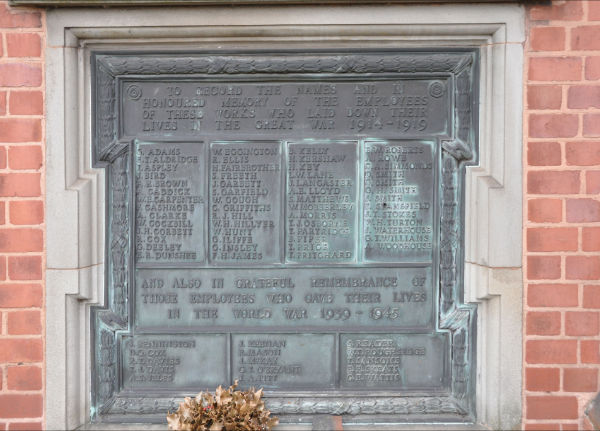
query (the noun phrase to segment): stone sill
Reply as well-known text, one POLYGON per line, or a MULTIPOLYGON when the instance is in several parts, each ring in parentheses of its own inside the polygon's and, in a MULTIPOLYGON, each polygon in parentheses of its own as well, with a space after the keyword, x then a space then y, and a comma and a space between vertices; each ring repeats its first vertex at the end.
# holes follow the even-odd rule
MULTIPOLYGON (((443 429, 445 431, 482 431, 490 429, 481 425, 471 424, 442 424, 438 423, 416 424, 378 424, 376 430, 381 431, 438 431, 443 429)), ((150 431, 167 430, 166 420, 164 424, 108 424, 104 423, 92 424, 86 424, 76 429, 79 431, 129 431, 139 430, 150 431)), ((272 431, 315 431, 322 430, 322 428, 313 427, 311 424, 280 424, 272 431)), ((343 424, 343 431, 374 431, 373 425, 347 424, 343 424)))
POLYGON ((147 6, 179 6, 214 5, 228 6, 235 5, 316 5, 330 4, 353 5, 378 4, 423 4, 456 3, 511 3, 538 2, 541 0, 355 0, 357 1, 349 0, 9 0, 9 4, 15 6, 69 7, 105 7, 109 6, 116 7, 147 6))

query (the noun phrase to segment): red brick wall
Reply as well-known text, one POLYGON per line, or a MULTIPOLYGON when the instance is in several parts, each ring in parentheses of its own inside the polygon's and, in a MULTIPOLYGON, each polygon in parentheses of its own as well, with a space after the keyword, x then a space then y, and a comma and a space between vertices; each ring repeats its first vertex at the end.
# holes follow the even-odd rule
MULTIPOLYGON (((599 389, 600 347, 600 75, 600 1, 566 0, 549 5, 534 5, 527 9, 529 36, 525 49, 525 191, 524 386, 523 420, 525 429, 570 430, 589 426, 582 413, 586 405, 599 389)), ((0 0, 0 430, 41 428, 43 423, 44 359, 43 321, 44 215, 43 194, 44 186, 43 59, 44 27, 43 12, 24 9, 10 9, 5 0, 0 0)))
POLYGON ((0 430, 42 429, 43 419, 44 370, 43 309, 44 229, 43 172, 44 106, 43 43, 44 39, 43 12, 24 9, 10 9, 5 1, 0 1, 0 430))
POLYGON ((600 339, 600 192, 600 1, 554 1, 552 5, 535 5, 527 8, 529 35, 525 49, 526 65, 525 156, 525 198, 526 202, 525 241, 525 263, 526 267, 524 349, 524 428, 530 430, 571 430, 591 427, 583 415, 586 405, 599 389, 600 339))

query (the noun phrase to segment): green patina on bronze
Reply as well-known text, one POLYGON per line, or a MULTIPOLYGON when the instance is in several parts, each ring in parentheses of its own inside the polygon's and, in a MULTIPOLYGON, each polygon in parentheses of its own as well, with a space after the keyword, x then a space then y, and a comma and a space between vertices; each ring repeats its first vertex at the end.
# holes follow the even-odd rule
POLYGON ((324 414, 350 416, 365 423, 420 421, 471 422, 475 416, 474 367, 476 307, 463 304, 463 183, 465 165, 477 163, 478 56, 473 50, 267 52, 159 54, 93 54, 93 156, 95 165, 107 167, 107 277, 105 307, 92 310, 93 343, 92 420, 104 422, 161 421, 181 397, 218 384, 265 387, 266 406, 286 423, 304 415, 324 414))

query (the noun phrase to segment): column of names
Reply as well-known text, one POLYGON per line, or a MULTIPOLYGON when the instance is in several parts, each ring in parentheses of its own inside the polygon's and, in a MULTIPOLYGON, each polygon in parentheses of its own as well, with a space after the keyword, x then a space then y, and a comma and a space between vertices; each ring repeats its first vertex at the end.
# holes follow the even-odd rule
POLYGON ((279 142, 225 142, 211 144, 210 157, 210 262, 223 264, 250 263, 272 263, 281 261, 279 242, 280 234, 281 194, 281 156, 279 142))
POLYGON ((204 178, 192 179, 204 164, 203 143, 149 143, 137 142, 136 147, 136 261, 142 263, 197 262, 204 262, 204 178))
POLYGON ((300 143, 288 143, 287 174, 286 255, 286 259, 291 262, 351 262, 356 260, 355 248, 356 244, 357 170, 358 142, 335 142, 310 144, 300 143))

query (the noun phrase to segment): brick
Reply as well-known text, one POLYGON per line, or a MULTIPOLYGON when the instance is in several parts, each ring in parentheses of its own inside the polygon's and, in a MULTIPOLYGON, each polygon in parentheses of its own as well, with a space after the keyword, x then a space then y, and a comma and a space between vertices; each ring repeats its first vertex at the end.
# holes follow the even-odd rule
POLYGON ((585 285, 583 289, 583 308, 593 308, 600 309, 600 285, 585 285))
POLYGON ((589 166, 600 164, 600 141, 595 142, 570 142, 566 144, 565 152, 566 160, 568 165, 589 166))
POLYGON ((527 259, 527 276, 530 280, 545 279, 558 279, 561 275, 561 261, 560 256, 529 256, 527 259))
POLYGON ((9 147, 8 156, 8 164, 10 169, 18 170, 25 169, 40 169, 43 162, 41 146, 36 145, 34 146, 15 146, 9 147))
POLYGON ((564 379, 563 386, 565 391, 570 392, 596 392, 598 385, 598 370, 589 368, 566 368, 564 371, 564 379))
POLYGON ((581 362, 584 363, 600 364, 600 341, 592 340, 581 340, 581 362))
POLYGON ((590 80, 596 80, 600 79, 600 57, 587 57, 585 63, 585 79, 590 80))
POLYGON ((0 228, 0 252, 39 252, 43 250, 43 232, 41 229, 21 228, 0 228))
POLYGON ((530 46, 533 51, 563 51, 565 48, 565 39, 566 35, 564 27, 532 27, 529 35, 530 39, 530 46))
POLYGON ((567 102, 568 108, 575 109, 584 109, 600 107, 600 86, 596 85, 595 86, 589 85, 582 85, 578 86, 571 86, 568 91, 567 102))
POLYGON ((43 93, 40 91, 11 91, 9 99, 9 110, 11 114, 18 115, 39 115, 43 114, 43 93))
POLYGON ((13 201, 9 203, 9 219, 12 224, 19 225, 33 225, 42 224, 44 217, 44 207, 42 201, 13 201))
POLYGON ((0 203, 0 225, 4 225, 6 222, 6 218, 5 214, 6 212, 5 210, 6 206, 6 202, 2 201, 0 203))
POLYGON ((0 308, 17 308, 38 307, 42 307, 43 292, 40 284, 0 284, 0 308))
POLYGON ((24 418, 39 417, 42 415, 43 405, 42 395, 38 394, 28 394, 24 395, 12 394, 4 394, 0 396, 0 418, 24 418))
POLYGON ((593 199, 584 198, 580 199, 567 199, 566 204, 566 218, 568 222, 579 222, 583 223, 588 222, 595 222, 600 221, 600 201, 593 199))
POLYGON ((575 284, 529 284, 527 290, 527 304, 532 307, 574 307, 578 305, 578 286, 575 284))
POLYGON ((596 280, 600 278, 600 256, 566 256, 566 278, 572 280, 596 280))
POLYGON ((589 3, 588 1, 588 20, 592 21, 596 20, 600 20, 600 3, 594 1, 590 1, 589 3))
POLYGON ((41 57, 41 39, 39 34, 35 33, 8 33, 4 36, 6 37, 7 57, 41 57))
POLYGON ((21 8, 10 8, 7 3, 0 3, 0 28, 4 27, 7 28, 37 28, 41 27, 41 13, 21 8))
POLYGON ((534 57, 529 59, 529 65, 528 76, 531 81, 577 81, 581 79, 582 71, 582 59, 575 57, 534 57))
POLYGON ((533 138, 564 138, 577 136, 579 124, 577 115, 563 114, 531 114, 529 117, 529 136, 533 138))
POLYGON ((528 340, 526 343, 526 362, 530 364, 572 364, 577 362, 577 340, 528 340))
POLYGON ((6 147, 0 147, 0 169, 5 169, 7 166, 7 152, 6 147))
POLYGON ((42 261, 41 256, 10 256, 8 259, 8 275, 11 280, 42 280, 42 261))
POLYGON ((36 28, 41 27, 41 20, 40 13, 36 11, 35 12, 18 9, 9 9, 6 3, 0 3, 0 27, 13 28, 36 28))
POLYGON ((567 0, 561 2, 557 1, 547 4, 538 4, 531 7, 529 14, 531 20, 556 20, 561 21, 566 20, 570 21, 579 20, 583 17, 583 13, 582 2, 567 0))
POLYGON ((528 220, 532 222, 543 223, 554 223, 562 221, 562 200, 558 199, 532 199, 528 201, 528 220))
POLYGON ((36 142, 40 141, 42 136, 41 121, 40 119, 25 118, 0 118, 0 142, 8 143, 11 142, 36 142))
POLYGON ((530 166, 557 166, 561 164, 561 148, 559 142, 529 142, 528 145, 527 159, 530 166))
POLYGON ((562 423, 561 425, 563 431, 579 431, 580 429, 578 423, 562 423))
POLYGON ((596 194, 600 193, 600 171, 586 171, 586 193, 591 194, 596 194))
POLYGON ((584 227, 582 230, 582 251, 600 251, 600 227, 584 227))
POLYGON ((581 336, 592 336, 600 334, 600 324, 599 313, 594 311, 574 311, 572 312, 566 312, 565 317, 565 331, 566 335, 581 336))
POLYGON ((576 251, 578 248, 578 228, 527 228, 527 250, 535 252, 550 251, 576 251))
POLYGON ((527 431, 560 431, 561 429, 560 424, 558 423, 528 423, 524 425, 524 430, 527 431))
POLYGON ((41 196, 40 173, 10 173, 8 174, 0 174, 0 197, 11 197, 15 196, 24 197, 37 197, 41 196))
POLYGON ((37 64, 15 63, 4 63, 0 65, 0 87, 39 87, 42 82, 42 70, 41 65, 37 64))
POLYGON ((587 137, 593 137, 600 136, 600 114, 585 114, 583 117, 583 135, 587 137))
POLYGON ((528 312, 526 318, 526 333, 529 335, 559 335, 561 330, 561 313, 557 311, 555 312, 528 312))
POLYGON ((562 90, 560 86, 556 85, 531 85, 527 87, 527 105, 529 109, 558 109, 561 107, 562 99, 562 90))
POLYGON ((39 310, 25 310, 21 311, 8 312, 7 325, 7 330, 9 335, 38 335, 42 333, 41 314, 39 310))
POLYGON ((8 389, 19 390, 38 390, 42 389, 42 370, 40 367, 32 366, 13 366, 8 368, 7 378, 8 384, 8 389))
POLYGON ((8 430, 11 431, 31 431, 42 430, 42 423, 40 422, 14 422, 9 424, 8 430))
POLYGON ((576 396, 526 396, 526 417, 529 419, 578 419, 578 402, 576 396))
MULTIPOLYGON (((0 116, 5 115, 6 115, 7 111, 7 92, 4 91, 0 91, 0 116)), ((0 38, 0 43, 1 41, 1 36, 0 38)), ((0 50, 1 52, 1 47, 0 50)))
POLYGON ((0 280, 6 280, 7 275, 6 260, 6 256, 0 256, 0 280))
POLYGON ((580 175, 578 171, 536 171, 532 172, 529 172, 527 178, 528 185, 527 186, 528 192, 532 194, 574 194, 579 193, 580 185, 580 175))
POLYGON ((545 392, 556 391, 560 390, 560 370, 557 368, 534 368, 528 367, 525 371, 525 382, 526 390, 531 391, 541 391, 545 392))
POLYGON ((561 427, 560 423, 525 423, 523 429, 526 431, 560 431, 561 427))
POLYGON ((42 346, 42 342, 41 338, 4 338, 0 340, 0 362, 41 362, 43 358, 42 346))
POLYGON ((582 26, 571 29, 571 46, 573 50, 600 50, 600 25, 590 25, 586 26, 582 26))

